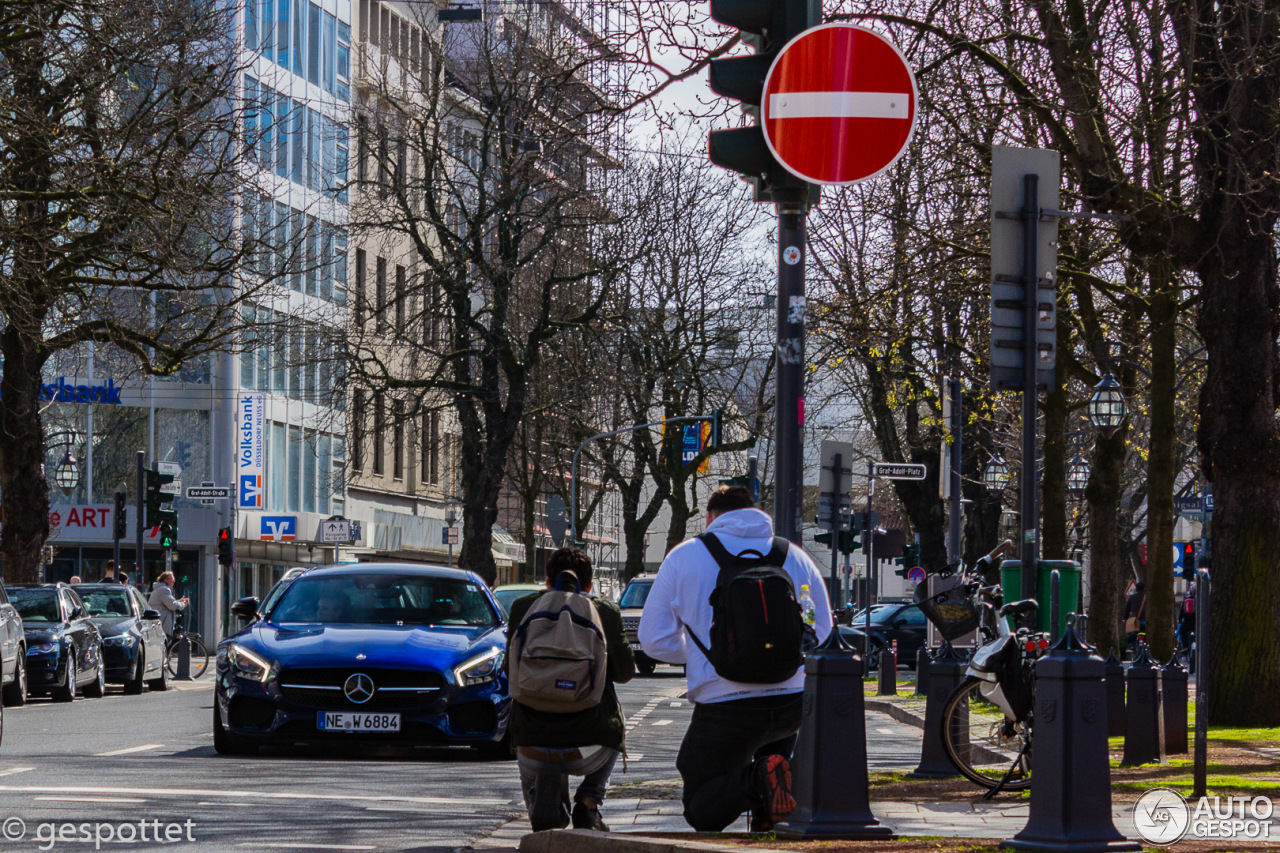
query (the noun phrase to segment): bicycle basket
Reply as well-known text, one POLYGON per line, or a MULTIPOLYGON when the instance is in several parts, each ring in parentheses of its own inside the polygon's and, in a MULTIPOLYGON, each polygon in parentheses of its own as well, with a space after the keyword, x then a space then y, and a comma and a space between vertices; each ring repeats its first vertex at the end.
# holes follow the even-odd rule
POLYGON ((977 629, 980 625, 980 614, 967 593, 960 587, 945 590, 931 597, 920 597, 923 587, 917 587, 918 606, 946 641, 953 641, 977 629))

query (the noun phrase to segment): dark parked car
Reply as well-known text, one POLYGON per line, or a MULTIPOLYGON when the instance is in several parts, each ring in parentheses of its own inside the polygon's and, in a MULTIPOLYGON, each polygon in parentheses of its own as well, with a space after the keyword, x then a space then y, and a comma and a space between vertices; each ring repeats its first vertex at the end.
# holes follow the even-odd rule
POLYGON ((3 676, 3 705, 20 706, 24 704, 27 696, 27 675, 26 646, 22 618, 5 593, 4 589, 0 587, 0 672, 3 676))
POLYGON ((504 621, 499 607, 479 577, 465 570, 417 565, 371 563, 316 568, 278 586, 261 606, 254 598, 237 601, 231 612, 252 622, 218 644, 213 727, 215 750, 225 754, 247 754, 263 744, 333 741, 403 745, 469 745, 505 758, 511 752, 506 734, 510 705, 504 665, 505 646, 504 621))
POLYGON ((153 690, 165 690, 167 686, 165 663, 165 635, 158 612, 148 608, 140 593, 134 587, 113 584, 84 584, 76 586, 75 591, 81 598, 93 623, 97 626, 103 638, 103 652, 107 682, 123 684, 125 694, 140 694, 145 683, 153 690))
MULTIPOLYGON (((893 639, 898 641, 898 661, 912 669, 916 667, 918 653, 926 641, 927 619, 918 606, 910 603, 874 605, 871 612, 871 641, 872 657, 870 663, 871 670, 877 668, 879 654, 893 639)), ((852 626, 840 626, 841 636, 847 643, 860 651, 863 647, 865 616, 865 611, 856 614, 852 626)))
POLYGON ((35 696, 50 692, 56 701, 70 702, 81 688, 86 697, 100 698, 105 691, 105 668, 102 657, 102 637, 76 592, 64 583, 35 586, 10 586, 8 596, 22 618, 26 645, 26 662, 29 693, 35 696))
POLYGON ((657 667, 658 661, 645 655, 638 637, 638 629, 644 606, 657 575, 646 574, 634 577, 628 584, 619 600, 619 607, 622 613, 624 631, 634 653, 637 670, 642 675, 652 675, 657 667))

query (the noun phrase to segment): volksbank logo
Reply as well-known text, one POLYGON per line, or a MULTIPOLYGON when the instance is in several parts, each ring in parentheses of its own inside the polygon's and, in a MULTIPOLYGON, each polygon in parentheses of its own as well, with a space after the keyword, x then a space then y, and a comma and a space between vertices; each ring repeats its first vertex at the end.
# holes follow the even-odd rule
POLYGON ((40 385, 39 397, 42 401, 53 402, 95 403, 111 405, 122 405, 120 387, 115 385, 113 379, 107 379, 105 385, 71 385, 66 382, 66 377, 59 377, 56 382, 40 385))

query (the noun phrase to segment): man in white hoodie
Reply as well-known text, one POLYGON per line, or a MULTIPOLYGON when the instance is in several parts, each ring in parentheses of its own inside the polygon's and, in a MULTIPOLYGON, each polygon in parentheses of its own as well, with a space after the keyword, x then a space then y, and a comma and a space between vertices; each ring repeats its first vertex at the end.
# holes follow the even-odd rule
MULTIPOLYGON (((777 683, 748 683, 721 678, 698 645, 709 647, 713 613, 709 600, 721 569, 706 546, 696 538, 681 543, 666 556, 646 601, 638 634, 646 655, 668 663, 686 666, 689 699, 694 703, 693 717, 676 760, 684 785, 683 799, 686 821, 697 831, 721 831, 746 811, 752 811, 752 829, 762 832, 787 816, 796 804, 790 793, 790 761, 801 719, 804 678, 802 666, 789 678, 777 683), (689 638, 690 631, 699 638, 697 644, 689 638)), ((707 504, 707 529, 731 555, 771 553, 774 535, 770 518, 755 507, 750 492, 742 486, 722 486, 713 493, 707 504)), ((797 598, 806 584, 815 603, 817 640, 824 640, 832 628, 832 617, 825 587, 817 567, 801 547, 791 544, 781 569, 789 576, 797 598)))

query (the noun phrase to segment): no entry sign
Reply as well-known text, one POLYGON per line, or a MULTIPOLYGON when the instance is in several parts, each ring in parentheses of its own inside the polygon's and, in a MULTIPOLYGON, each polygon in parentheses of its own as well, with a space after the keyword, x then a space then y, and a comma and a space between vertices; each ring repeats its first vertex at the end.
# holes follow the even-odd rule
POLYGON ((762 106, 762 123, 767 144, 777 160, 794 175, 813 184, 854 184, 872 177, 894 164, 905 148, 915 124, 917 97, 914 75, 894 43, 868 29, 845 23, 833 23, 806 30, 783 47, 766 76, 762 106))

